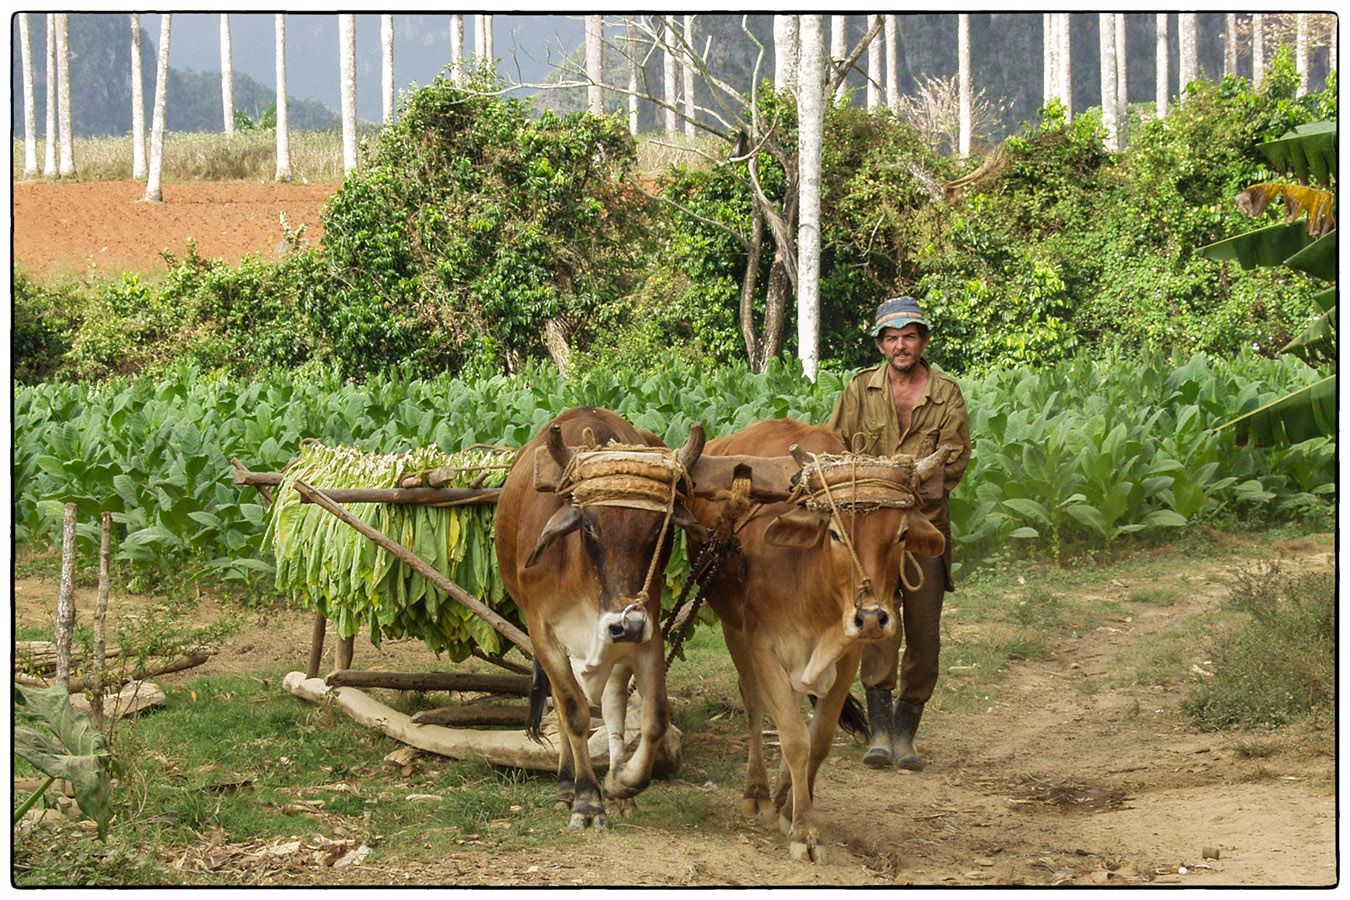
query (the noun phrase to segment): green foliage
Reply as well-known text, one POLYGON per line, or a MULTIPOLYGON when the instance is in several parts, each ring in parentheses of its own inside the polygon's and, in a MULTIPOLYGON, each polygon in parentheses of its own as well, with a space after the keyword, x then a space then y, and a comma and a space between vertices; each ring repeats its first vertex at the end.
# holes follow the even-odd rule
POLYGON ((76 291, 68 287, 55 285, 42 285, 15 268, 12 274, 12 330, 11 334, 12 378, 18 383, 30 384, 50 379, 58 372, 60 358, 70 350, 73 334, 79 323, 78 313, 79 299, 76 291))
POLYGON ((1335 659, 1336 647, 1335 582, 1332 573, 1285 574, 1278 563, 1268 563, 1240 576, 1226 606, 1239 617, 1239 623, 1219 634, 1211 651, 1214 676, 1202 682, 1182 706, 1195 725, 1205 730, 1280 726, 1318 713, 1333 714, 1336 695, 1335 659))

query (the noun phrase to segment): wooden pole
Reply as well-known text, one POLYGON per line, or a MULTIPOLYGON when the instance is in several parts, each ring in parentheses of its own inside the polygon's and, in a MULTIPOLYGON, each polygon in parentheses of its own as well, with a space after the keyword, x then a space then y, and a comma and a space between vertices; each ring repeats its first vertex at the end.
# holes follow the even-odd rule
POLYGON ((327 621, 323 613, 315 612, 310 653, 307 665, 306 678, 313 678, 317 676, 321 664, 324 647, 327 621))
POLYGON ((294 487, 301 496, 318 505, 378 544, 425 577, 452 597, 466 606, 529 656, 534 657, 532 643, 525 633, 457 585, 432 566, 391 538, 352 515, 323 493, 301 480, 295 480, 294 487))
POLYGON ((55 638, 57 659, 56 680, 69 688, 71 672, 71 650, 75 617, 74 596, 74 584, 76 560, 76 503, 67 503, 64 508, 63 521, 63 550, 55 628, 55 638))
POLYGON ((457 706, 419 712, 412 716, 411 723, 419 725, 438 725, 450 727, 494 726, 507 726, 524 727, 528 718, 528 709, 524 706, 498 706, 457 706))
MULTIPOLYGON (((141 681, 155 676, 184 670, 198 666, 206 662, 212 654, 200 651, 195 651, 164 661, 154 662, 153 659, 144 666, 138 668, 125 680, 141 681)), ((13 677, 15 681, 21 684, 40 686, 47 686, 50 682, 40 676, 34 676, 16 672, 13 677)), ((85 679, 77 677, 69 678, 69 690, 74 694, 86 689, 85 679)))
POLYGON ((366 688, 380 688, 410 691, 451 691, 493 693, 526 696, 530 691, 531 677, 526 675, 437 672, 406 673, 400 672, 348 670, 338 670, 324 678, 327 685, 366 688))
POLYGON ((103 730, 103 713, 105 642, 105 623, 109 593, 112 521, 110 512, 102 512, 101 517, 101 532, 99 574, 96 610, 94 616, 94 638, 92 668, 93 694, 90 699, 93 721, 96 729, 103 730))

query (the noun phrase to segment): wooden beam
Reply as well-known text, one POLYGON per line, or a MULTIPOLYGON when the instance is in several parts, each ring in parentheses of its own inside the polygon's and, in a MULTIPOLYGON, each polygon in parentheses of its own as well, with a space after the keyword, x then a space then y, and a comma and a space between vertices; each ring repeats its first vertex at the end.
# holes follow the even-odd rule
POLYGON ((435 672, 409 673, 342 669, 329 674, 324 681, 329 685, 416 691, 460 691, 507 694, 525 696, 530 692, 531 677, 523 675, 435 672))

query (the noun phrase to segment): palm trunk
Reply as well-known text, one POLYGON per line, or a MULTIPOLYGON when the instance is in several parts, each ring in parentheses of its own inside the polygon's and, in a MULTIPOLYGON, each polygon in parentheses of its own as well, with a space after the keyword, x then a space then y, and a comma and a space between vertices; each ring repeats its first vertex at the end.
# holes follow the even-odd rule
POLYGON ((1119 132, 1119 145, 1122 150, 1128 146, 1128 114, 1129 110, 1127 69, 1126 22, 1124 13, 1117 13, 1114 17, 1117 88, 1117 125, 1119 132))
POLYGON ((821 162, 824 129, 825 45, 823 16, 805 14, 801 19, 801 57, 798 83, 799 103, 799 149, 800 193, 797 250, 798 256, 798 350, 805 374, 813 382, 816 377, 819 359, 819 347, 821 248, 820 210, 821 202, 821 162))
POLYGON ((464 51, 465 27, 463 14, 452 14, 449 18, 451 61, 451 81, 457 85, 462 85, 464 78, 464 51))
POLYGON ((46 17, 46 42, 45 105, 46 119, 43 176, 53 178, 57 176, 57 154, 59 142, 57 119, 58 92, 56 86, 57 81, 56 46, 56 15, 49 13, 46 17))
POLYGON ((481 66, 486 56, 486 16, 481 14, 474 14, 474 56, 478 64, 481 66))
POLYGON ((968 14, 958 14, 958 86, 959 98, 958 149, 958 155, 963 159, 969 157, 971 148, 972 112, 971 58, 970 35, 970 18, 968 14))
POLYGON ((1252 17, 1252 82, 1254 87, 1260 87, 1264 77, 1265 60, 1264 47, 1265 40, 1264 33, 1264 15, 1256 12, 1252 17))
POLYGON ((235 131, 234 114, 233 85, 232 51, 229 15, 223 12, 220 17, 220 48, 221 60, 222 104, 225 134, 233 135, 235 131))
POLYGON ((1120 149, 1120 140, 1117 109, 1118 101, 1118 88, 1116 68, 1117 60, 1115 42, 1116 36, 1113 13, 1099 13, 1100 76, 1102 114, 1103 126, 1106 134, 1105 145, 1107 150, 1117 153, 1120 149))
POLYGON ((1043 106, 1048 107, 1055 98, 1055 77, 1056 67, 1055 52, 1056 42, 1054 38, 1055 18, 1052 13, 1042 13, 1043 81, 1043 106))
POLYGON ((603 85, 604 80, 603 63, 603 16, 588 14, 585 18, 585 59, 588 84, 587 89, 588 110, 595 116, 604 116, 603 85))
POLYGON ((679 84, 677 80, 677 73, 674 29, 670 17, 662 17, 663 67, 663 89, 665 106, 664 113, 665 132, 668 137, 673 137, 678 130, 679 84))
POLYGON ((143 77, 141 53, 141 28, 138 14, 132 12, 130 16, 131 38, 131 72, 133 177, 138 180, 146 178, 146 143, 143 77))
MULTIPOLYGON (((882 94, 883 60, 884 50, 883 40, 880 32, 872 40, 867 50, 868 58, 868 78, 866 98, 866 105, 868 110, 874 110, 880 105, 882 94)), ((871 18, 873 24, 882 17, 874 14, 871 18)))
POLYGON ((285 38, 285 14, 276 12, 274 21, 275 45, 276 101, 276 170, 275 179, 279 181, 288 181, 292 178, 289 150, 285 38))
POLYGON ((1186 86, 1198 78, 1197 33, 1197 15, 1193 13, 1178 13, 1179 72, 1179 96, 1184 99, 1186 86))
POLYGON ((885 42, 886 106, 893 110, 898 109, 900 94, 898 80, 898 23, 895 15, 886 15, 884 27, 885 42))
POLYGON ((56 35, 58 68, 57 72, 60 139, 60 157, 59 173, 61 177, 71 176, 76 172, 73 156, 73 119, 71 109, 69 28, 69 13, 59 13, 57 17, 57 30, 56 35))
MULTIPOLYGON (((1307 13, 1297 13, 1296 20, 1295 60, 1299 80, 1298 96, 1302 96, 1308 92, 1309 80, 1309 50, 1308 17, 1307 13)), ((64 117, 64 102, 65 96, 63 93, 63 119, 64 117)))
POLYGON ((38 174, 36 143, 36 124, 34 82, 34 73, 28 13, 19 13, 20 42, 21 46, 24 110, 24 161, 23 178, 32 178, 38 174))
POLYGON ((484 61, 489 70, 495 72, 496 68, 494 41, 494 17, 490 15, 483 15, 483 39, 484 61))
POLYGON ((1073 113, 1072 92, 1072 74, 1071 19, 1069 13, 1059 13, 1059 18, 1057 55, 1058 65, 1058 93, 1064 105, 1066 122, 1071 122, 1073 113))
POLYGON ((799 17, 795 15, 775 15, 773 24, 775 63, 774 86, 776 91, 795 93, 800 52, 799 17))
POLYGON ((395 106, 395 81, 393 49, 394 41, 392 15, 381 14, 381 72, 382 122, 389 123, 393 121, 395 106))
MULTIPOLYGON (((831 15, 831 43, 830 47, 831 69, 835 69, 843 63, 847 56, 847 17, 843 15, 831 15)), ((840 81, 834 96, 836 102, 846 100, 848 95, 846 81, 840 81)))
POLYGON ((628 118, 630 135, 637 136, 639 129, 639 104, 638 91, 639 87, 638 72, 639 50, 637 36, 636 25, 630 18, 626 30, 628 65, 628 118))
POLYGON ((160 41, 156 74, 156 86, 150 140, 149 164, 145 200, 158 203, 163 201, 161 182, 162 178, 169 61, 169 50, 172 20, 172 14, 164 13, 161 18, 160 41))
POLYGON ((1169 85, 1169 59, 1170 55, 1168 35, 1168 13, 1158 13, 1155 17, 1155 31, 1156 37, 1155 48, 1155 108, 1157 118, 1162 119, 1168 115, 1169 85))
POLYGON ((339 19, 339 36, 343 163, 344 176, 355 170, 358 164, 356 94, 355 18, 354 14, 340 14, 339 19))
POLYGON ((1237 75, 1237 17, 1235 13, 1226 13, 1225 18, 1224 49, 1224 76, 1237 75))
POLYGON ((683 27, 685 48, 683 66, 684 133, 688 137, 692 137, 695 132, 696 113, 694 67, 692 57, 694 49, 693 15, 684 15, 683 27))

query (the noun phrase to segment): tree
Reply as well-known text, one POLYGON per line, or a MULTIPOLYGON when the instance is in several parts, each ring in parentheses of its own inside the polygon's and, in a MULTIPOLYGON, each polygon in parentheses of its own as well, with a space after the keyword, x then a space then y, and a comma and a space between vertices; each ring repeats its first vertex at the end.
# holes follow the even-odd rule
POLYGON ((1103 127, 1106 134, 1105 147, 1112 152, 1118 152, 1121 148, 1117 109, 1119 96, 1117 76, 1116 33, 1113 13, 1099 13, 1100 76, 1102 115, 1103 127))
POLYGON ((1300 80, 1299 87, 1299 96, 1306 94, 1308 90, 1309 78, 1309 50, 1308 17, 1307 13, 1297 13, 1296 21, 1295 63, 1300 80))
MULTIPOLYGON (((869 44, 867 49, 868 59, 868 69, 866 107, 869 111, 877 108, 881 104, 882 87, 884 46, 880 40, 874 39, 869 44)), ((869 29, 877 32, 882 22, 882 15, 871 15, 869 19, 869 29)))
POLYGON ((449 18, 451 58, 451 81, 457 85, 463 84, 464 76, 464 62, 465 26, 463 14, 452 14, 449 18))
POLYGON ((898 24, 896 16, 892 14, 884 17, 886 57, 885 61, 886 87, 886 106, 893 110, 898 108, 900 97, 898 74, 898 24))
POLYGON ((343 165, 344 176, 354 170, 358 163, 356 97, 355 15, 351 14, 339 14, 339 40, 343 165))
POLYGON ((483 63, 492 70, 496 71, 496 62, 494 46, 494 16, 485 14, 482 18, 483 28, 483 63))
POLYGON ((1071 21, 1069 13, 1057 13, 1056 43, 1057 75, 1057 95, 1064 107, 1066 123, 1072 119, 1072 93, 1071 62, 1072 58, 1071 37, 1071 21))
POLYGON ((1160 120, 1168 115, 1169 85, 1169 57, 1170 53, 1168 37, 1168 13, 1158 13, 1155 17, 1155 105, 1156 115, 1160 120))
POLYGON ((23 178, 32 178, 38 174, 36 147, 36 123, 34 89, 34 74, 28 13, 19 13, 20 40, 21 48, 24 110, 24 163, 23 178))
POLYGON ((1114 15, 1117 85, 1117 121, 1120 137, 1120 145, 1123 150, 1128 145, 1128 56, 1126 44, 1126 22, 1124 13, 1118 13, 1114 15))
POLYGON ((1264 15, 1260 13, 1254 13, 1252 17, 1252 82, 1255 87, 1260 87, 1264 78, 1265 41, 1264 28, 1264 15))
POLYGON ((1197 41, 1198 37, 1197 13, 1178 13, 1179 73, 1180 96, 1184 98, 1186 86, 1199 76, 1197 41))
POLYGON ((1224 76, 1237 75, 1237 17, 1235 13, 1225 13, 1224 47, 1224 76))
POLYGON ((683 32, 684 52, 682 65, 683 83, 682 90, 684 105, 684 130, 687 137, 694 136, 697 121, 697 108, 695 100, 695 80, 693 55, 695 51, 693 28, 694 15, 686 14, 683 19, 683 32))
POLYGON ((395 106, 395 79, 393 50, 394 40, 392 15, 381 14, 381 72, 382 122, 387 123, 393 121, 395 106))
MULTIPOLYGON (((673 27, 669 21, 662 19, 660 41, 662 45, 664 109, 665 132, 668 137, 672 137, 678 132, 679 84, 676 77, 676 52, 674 48, 677 42, 673 33, 673 27)), ((635 51, 633 57, 637 58, 635 51)))
POLYGON ((801 52, 798 82, 799 104, 798 127, 800 190, 797 248, 798 252, 798 351, 807 379, 815 380, 819 355, 820 293, 820 240, 821 158, 823 149, 825 57, 824 23, 821 15, 805 15, 800 18, 801 52))
POLYGON ((971 99, 972 93, 971 74, 970 22, 968 14, 958 14, 958 68, 959 90, 959 122, 958 155, 962 158, 969 157, 971 146, 971 99))
POLYGON ((585 20, 585 57, 588 82, 587 90, 588 106, 591 113, 598 116, 604 115, 603 91, 601 86, 604 82, 603 61, 603 27, 604 17, 597 15, 586 15, 585 20))
POLYGON ((58 68, 57 72, 60 142, 60 156, 59 175, 65 177, 75 174, 75 166, 73 156, 73 120, 71 110, 69 24, 69 13, 58 13, 56 19, 57 23, 56 42, 58 68))
POLYGON ((222 104, 224 124, 224 130, 227 135, 233 135, 235 131, 234 120, 232 50, 229 17, 228 13, 221 13, 220 18, 220 47, 222 94, 222 104))
MULTIPOLYGON (((843 61, 847 53, 846 16, 842 15, 831 15, 831 33, 830 56, 833 63, 836 67, 843 61)), ((835 93, 836 102, 846 100, 848 96, 846 82, 841 82, 835 93)))
POLYGON ((274 20, 275 55, 276 105, 276 166, 275 181, 288 181, 292 178, 289 148, 285 38, 285 13, 276 13, 274 20))
POLYGON ((45 104, 46 120, 43 175, 50 178, 57 176, 57 151, 60 140, 57 123, 57 109, 58 93, 54 87, 57 81, 56 24, 56 14, 48 13, 46 17, 46 55, 45 104))
POLYGON ((485 59, 487 54, 486 45, 487 38, 486 35, 486 16, 482 14, 474 14, 474 56, 478 64, 481 65, 485 59))
POLYGON ((639 130, 639 81, 638 77, 639 67, 636 63, 637 53, 636 31, 634 25, 630 21, 626 28, 626 36, 629 46, 628 87, 629 91, 628 102, 629 133, 636 136, 639 130))
POLYGON ((1055 98, 1057 65, 1055 53, 1057 43, 1054 34, 1057 24, 1053 13, 1042 13, 1043 78, 1043 106, 1049 107, 1055 98))
POLYGON ((166 13, 161 16, 160 42, 156 74, 156 86, 150 138, 149 163, 145 200, 158 203, 163 201, 161 185, 163 162, 169 62, 169 51, 172 21, 172 14, 166 13))
POLYGON ((143 73, 141 55, 141 28, 138 13, 130 13, 131 42, 131 74, 133 177, 138 180, 146 177, 146 145, 143 73))
POLYGON ((774 88, 780 92, 795 93, 800 51, 799 17, 795 15, 775 15, 773 20, 774 36, 774 88))

